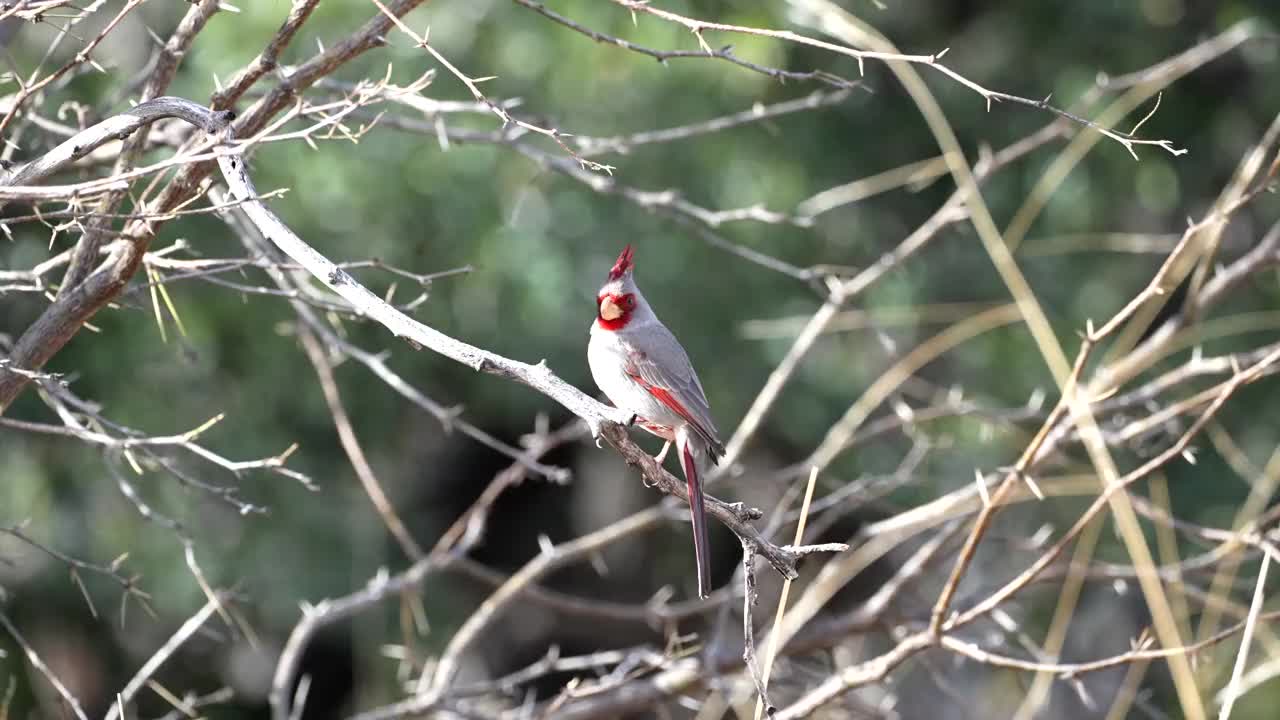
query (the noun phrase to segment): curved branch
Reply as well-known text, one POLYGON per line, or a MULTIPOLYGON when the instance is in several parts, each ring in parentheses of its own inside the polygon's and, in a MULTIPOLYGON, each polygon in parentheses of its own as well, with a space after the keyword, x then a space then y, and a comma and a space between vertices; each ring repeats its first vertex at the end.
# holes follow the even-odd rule
POLYGON ((223 126, 213 122, 213 114, 197 104, 171 97, 161 97, 143 103, 112 117, 106 119, 78 133, 40 157, 14 170, 0 179, 0 189, 32 185, 75 162, 107 142, 123 139, 141 128, 165 118, 179 118, 208 132, 219 130, 223 126))
MULTIPOLYGON (((90 317, 117 296, 139 267, 148 244, 164 221, 151 216, 171 211, 188 201, 199 191, 199 184, 210 172, 213 163, 203 159, 186 164, 134 221, 128 223, 123 234, 130 246, 108 257, 100 269, 59 297, 20 337, 11 354, 12 368, 22 372, 0 372, 0 415, 30 380, 26 371, 38 370, 70 340, 90 317)), ((234 127, 239 136, 249 136, 259 132, 282 110, 290 105, 298 94, 343 65, 373 48, 381 46, 393 20, 377 12, 356 31, 339 42, 330 45, 297 67, 284 79, 246 110, 234 127)), ((386 4, 392 15, 401 16, 419 5, 425 0, 391 0, 386 4)), ((208 110, 188 101, 180 101, 206 114, 208 110)), ((159 98, 143 105, 164 101, 179 101, 174 98, 159 98)))

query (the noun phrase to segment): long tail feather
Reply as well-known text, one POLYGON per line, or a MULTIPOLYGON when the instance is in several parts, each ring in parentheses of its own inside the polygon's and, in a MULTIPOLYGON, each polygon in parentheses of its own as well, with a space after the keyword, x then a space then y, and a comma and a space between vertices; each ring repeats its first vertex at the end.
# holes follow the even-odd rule
POLYGON ((711 588, 709 561, 709 549, 705 513, 705 504, 696 460, 687 441, 678 442, 682 467, 686 477, 691 515, 697 573, 698 593, 700 598, 708 598, 711 588))

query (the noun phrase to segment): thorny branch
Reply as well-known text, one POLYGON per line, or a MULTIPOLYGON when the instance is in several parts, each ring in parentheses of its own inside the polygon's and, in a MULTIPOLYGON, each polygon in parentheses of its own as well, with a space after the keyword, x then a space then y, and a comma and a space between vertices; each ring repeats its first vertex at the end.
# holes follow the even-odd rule
MULTIPOLYGON (((194 2, 130 88, 140 102, 116 114, 81 112, 75 124, 51 108, 49 97, 79 73, 102 70, 95 58, 106 37, 137 16, 138 0, 106 13, 92 38, 69 32, 100 10, 57 0, 0 3, 0 20, 45 22, 65 11, 69 22, 40 64, 1 105, 0 133, 6 133, 0 207, 31 206, 30 214, 5 216, 2 230, 37 223, 54 240, 73 232, 79 240, 33 265, 0 271, 0 294, 47 300, 40 317, 14 341, 0 335, 0 414, 28 384, 57 422, 0 416, 5 432, 67 439, 104 450, 108 472, 142 517, 179 533, 186 563, 208 601, 144 662, 112 702, 107 718, 123 717, 145 686, 162 695, 184 716, 229 694, 170 694, 154 678, 214 616, 243 625, 200 567, 186 526, 149 505, 125 471, 162 470, 178 482, 247 514, 268 510, 241 499, 238 486, 208 482, 184 467, 179 457, 241 478, 260 470, 316 487, 307 475, 284 466, 295 447, 261 460, 231 460, 201 438, 222 415, 185 433, 149 434, 116 421, 45 364, 111 302, 130 308, 149 295, 158 320, 170 286, 190 280, 293 304, 297 335, 315 371, 344 449, 370 499, 412 564, 397 573, 382 568, 359 591, 304 607, 274 667, 268 702, 278 720, 299 716, 307 702, 302 659, 319 632, 396 598, 411 607, 426 580, 443 569, 463 573, 495 588, 428 659, 403 648, 404 698, 358 714, 366 720, 438 711, 462 716, 591 718, 666 711, 684 701, 733 704, 758 696, 774 718, 803 718, 843 702, 865 704, 857 689, 877 684, 889 708, 898 669, 942 653, 993 672, 1035 673, 1069 685, 1086 704, 1097 701, 1082 678, 1103 670, 1198 657, 1242 637, 1222 707, 1276 673, 1275 611, 1263 611, 1265 564, 1280 557, 1277 512, 1258 507, 1230 529, 1196 525, 1137 489, 1181 460, 1194 461, 1195 444, 1243 390, 1280 371, 1280 347, 1272 339, 1208 356, 1198 347, 1225 300, 1280 264, 1280 223, 1272 217, 1238 257, 1221 239, 1226 228, 1263 205, 1280 172, 1280 115, 1248 151, 1216 202, 1172 241, 1149 281, 1103 323, 1084 322, 1075 363, 1054 404, 1041 395, 1007 411, 938 384, 920 370, 977 334, 1018 320, 1006 305, 983 304, 936 314, 949 327, 911 350, 883 342, 888 368, 804 460, 769 477, 788 482, 815 463, 832 489, 812 504, 813 521, 793 545, 778 544, 792 487, 760 530, 761 510, 709 497, 708 509, 742 545, 742 577, 701 602, 672 605, 666 587, 644 605, 609 601, 551 590, 550 575, 670 520, 673 498, 687 500, 685 486, 628 437, 631 417, 584 394, 542 363, 519 362, 450 336, 412 318, 435 280, 470 268, 432 273, 367 259, 334 263, 302 240, 265 203, 283 192, 257 193, 246 166, 255 147, 272 142, 352 141, 383 127, 435 138, 442 152, 470 142, 502 147, 595 193, 661 214, 718 250, 808 285, 821 301, 796 327, 770 323, 792 340, 730 439, 728 456, 713 480, 726 487, 753 470, 746 452, 808 357, 839 327, 880 329, 868 314, 845 326, 850 306, 982 207, 980 196, 957 189, 914 229, 863 266, 793 263, 782 250, 742 244, 730 233, 745 222, 811 233, 831 212, 876 195, 932 182, 948 174, 948 155, 920 160, 817 192, 793 208, 705 206, 688 199, 681 187, 643 188, 594 157, 636 155, 658 145, 703 139, 728 130, 840 106, 860 84, 821 69, 792 70, 753 62, 710 36, 748 36, 866 62, 929 68, 987 101, 1023 104, 1053 116, 1043 128, 998 150, 982 149, 973 172, 975 188, 1057 141, 1091 135, 1117 142, 1136 158, 1138 145, 1185 153, 1174 141, 1137 135, 1160 106, 1160 89, 1259 34, 1253 23, 1241 23, 1149 69, 1099 78, 1075 105, 1057 105, 988 88, 941 61, 948 51, 912 55, 868 50, 787 30, 702 20, 637 0, 613 0, 624 11, 688 31, 698 49, 658 49, 592 27, 535 1, 512 2, 569 33, 668 65, 703 59, 781 81, 815 82, 831 88, 717 117, 622 135, 569 135, 553 119, 528 120, 519 100, 482 93, 480 83, 402 18, 422 0, 372 0, 367 23, 294 66, 280 62, 320 2, 295 0, 269 42, 203 104, 164 95, 201 31, 227 4, 214 0, 194 2), (427 552, 380 485, 343 403, 334 364, 352 358, 381 383, 452 430, 507 456, 511 462, 427 552), (521 567, 502 573, 466 556, 486 532, 496 499, 530 473, 565 483, 570 470, 545 463, 548 451, 590 437, 608 444, 666 500, 577 537, 550 542, 521 567), (1072 662, 1022 625, 1029 588, 1054 583, 1149 581, 1153 578, 1214 618, 1194 641, 1163 647, 1144 629, 1128 651, 1072 662), (553 432, 543 418, 524 447, 507 445, 393 370, 385 354, 366 349, 343 334, 338 318, 375 321, 414 347, 429 349, 479 371, 517 381, 556 401, 578 419, 553 432), (647 624, 668 634, 667 648, 644 643, 569 658, 552 649, 531 665, 489 681, 461 682, 462 667, 522 599, 568 617, 647 624), (1018 439, 1009 465, 914 505, 901 506, 891 491, 918 482, 949 439, 933 426, 960 420, 1018 439), (1146 522, 1197 545, 1196 555, 1129 564, 1098 562, 1084 546, 1115 498, 1125 498, 1146 522), (385 78, 351 83, 330 77, 348 61, 384 45, 393 28, 406 35, 472 95, 468 102, 428 98, 434 70, 401 87, 385 78), (172 219, 214 213, 245 243, 246 257, 204 258, 194 240, 152 249, 155 235, 172 219), (831 464, 854 448, 891 437, 911 446, 893 474, 841 483, 831 464), (1134 465, 1100 489, 1095 478, 1070 475, 1072 451, 1097 443, 1136 454, 1134 465), (1084 508, 1064 530, 1046 524, 1024 538, 1008 516, 1016 508, 1082 494, 1084 508), (801 594, 761 639, 757 603, 776 600, 771 576, 756 577, 755 557, 763 558, 801 594), (1156 102, 1128 133, 1115 128, 1097 106, 1129 94, 1156 102), (376 296, 351 273, 380 271, 415 288, 408 302, 376 296), (842 600, 874 563, 887 559, 893 570, 869 598, 842 600), (888 513, 853 533, 849 543, 821 542, 867 507, 888 513), (718 616, 715 633, 697 626, 701 649, 684 653, 681 626, 718 616), (529 687, 555 673, 575 674, 554 696, 535 695, 529 687), (41 132, 53 147, 21 164, 7 162, 41 132), (723 620, 742 601, 742 653, 723 620), (1149 325, 1179 286, 1189 288, 1180 309, 1149 325), (814 675, 799 658, 818 654, 843 661, 814 675), (1004 573, 993 573, 983 563, 995 544, 1007 549, 1004 573), (1233 581, 1237 564, 1263 561, 1256 582, 1233 581), (501 128, 477 130, 461 121, 474 116, 498 117, 501 128), (760 669, 756 649, 768 646, 780 670, 760 669), (69 60, 53 52, 62 42, 76 45, 69 60), (1247 673, 1246 660, 1265 652, 1269 658, 1247 673), (251 104, 237 119, 230 109, 246 97, 251 104), (142 162, 152 149, 172 156, 142 162), (1097 419, 1096 438, 1081 416, 1097 419), (1236 623, 1217 629, 1217 614, 1236 623)), ((66 566, 96 618, 81 572, 108 578, 129 598, 150 599, 119 566, 90 563, 38 542, 21 524, 0 531, 66 566)), ((0 624, 73 715, 85 718, 85 707, 6 613, 0 610, 0 624)), ((794 0, 792 7, 821 14, 824 2, 794 0)), ((1276 480, 1244 478, 1262 489, 1276 480)))

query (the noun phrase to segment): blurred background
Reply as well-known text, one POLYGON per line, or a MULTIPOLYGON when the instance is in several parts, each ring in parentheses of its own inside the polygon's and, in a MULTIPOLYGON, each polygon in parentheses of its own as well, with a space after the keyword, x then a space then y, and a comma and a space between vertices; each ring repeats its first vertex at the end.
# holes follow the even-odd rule
MULTIPOLYGON (((236 461, 270 456, 297 442, 288 466, 311 477, 318 489, 260 470, 236 476, 182 454, 174 462, 197 479, 230 486, 265 513, 246 513, 159 470, 137 475, 117 457, 74 440, 0 428, 0 521, 75 559, 120 565, 149 594, 153 617, 132 600, 122 618, 120 585, 89 573, 78 586, 64 563, 14 538, 0 536, 0 576, 5 612, 98 717, 145 657, 204 601, 175 531, 141 516, 106 465, 127 473, 147 505, 181 524, 211 585, 234 588, 253 638, 213 623, 156 676, 175 693, 233 688, 234 700, 207 710, 210 717, 265 717, 269 675, 303 604, 352 592, 379 570, 408 565, 351 470, 285 300, 190 279, 167 285, 185 334, 165 315, 164 340, 141 274, 115 307, 101 313, 48 365, 111 420, 158 435, 184 432, 224 413, 201 443, 236 461)), ((594 395, 584 355, 596 288, 624 243, 636 246, 637 278, 658 313, 690 352, 723 434, 729 435, 822 298, 812 285, 715 246, 695 223, 588 186, 501 142, 441 142, 419 114, 400 107, 370 109, 409 120, 379 123, 353 143, 341 139, 263 144, 251 156, 258 190, 290 189, 270 205, 301 236, 333 260, 379 259, 418 274, 470 269, 434 280, 414 317, 443 332, 517 360, 546 361, 561 377, 594 395)), ((1251 17, 1259 21, 1257 37, 1172 84, 1141 134, 1170 140, 1186 155, 1100 142, 1053 193, 1016 255, 1069 354, 1086 319, 1106 320, 1148 281, 1189 219, 1201 217, 1280 109, 1279 9, 1271 2, 1176 0, 1037 2, 846 0, 842 4, 909 52, 948 51, 948 65, 986 87, 1072 107, 1100 78, 1146 68, 1251 17)), ((463 71, 523 119, 586 137, 610 137, 685 125, 834 89, 818 82, 782 81, 710 58, 657 60, 591 40, 516 4, 497 0, 438 0, 410 14, 406 22, 463 71)), ((788 216, 821 191, 937 155, 937 148, 917 109, 885 67, 808 48, 754 37, 719 35, 708 40, 760 65, 859 80, 847 96, 814 108, 687 139, 598 154, 619 184, 645 191, 675 191, 695 205, 720 211, 757 205, 788 216)), ((805 459, 852 401, 904 353, 952 323, 1009 301, 970 224, 961 222, 856 298, 802 364, 742 458, 742 473, 715 492, 770 510, 803 476, 777 472, 805 459)), ((352 361, 335 370, 353 426, 389 498, 419 543, 428 548, 511 460, 439 422, 352 361)), ((501 573, 514 572, 539 551, 539 537, 564 542, 660 500, 635 473, 587 438, 554 449, 543 462, 573 470, 567 485, 532 476, 500 497, 471 558, 501 573)), ((955 189, 947 178, 918 181, 813 215, 811 225, 732 220, 713 229, 719 238, 797 266, 867 267, 919 226, 955 189)), ((541 394, 392 340, 382 328, 347 317, 337 323, 350 343, 385 356, 389 366, 435 401, 512 446, 538 426, 562 428, 572 416, 541 394)), ((981 411, 924 426, 932 447, 904 483, 831 524, 822 539, 843 542, 864 525, 973 482, 974 471, 1013 463, 1043 416, 995 422, 981 411)), ((393 602, 319 635, 301 666, 313 678, 306 717, 337 717, 399 697, 393 646, 404 643, 403 607, 393 602)), ((984 333, 933 362, 894 401, 916 407, 949 390, 994 413, 1023 407, 1038 390, 1056 398, 1053 381, 1024 326, 1014 323, 984 333)), ((467 657, 462 678, 481 681, 528 665, 556 644, 566 655, 666 641, 668 627, 575 618, 530 601, 495 623, 467 657)), ((546 587, 592 598, 641 605, 666 585, 682 601, 695 589, 688 524, 673 521, 548 578, 546 587)), ((88 123, 128 107, 133 79, 186 11, 187 3, 151 1, 129 16, 94 55, 109 72, 77 76, 45 108, 85 109, 88 123)), ((242 0, 212 19, 183 62, 169 93, 201 102, 258 53, 291 9, 287 0, 242 0)), ((900 718, 1006 717, 1029 683, 1010 673, 959 668, 939 655, 936 668, 908 667, 895 677, 900 718), (971 705, 946 700, 933 672, 947 674, 971 705)), ((936 73, 924 73, 971 160, 1027 137, 1054 117, 1010 102, 993 105, 936 73)), ((1250 486, 1211 443, 1199 443, 1198 463, 1170 465, 1166 485, 1179 516, 1227 528, 1250 486)), ((1079 660, 1121 651, 1148 621, 1139 593, 1087 588, 1063 656, 1079 660)), ((1269 273, 1236 290, 1215 316, 1252 318, 1203 341, 1205 353, 1223 353, 1275 340, 1280 287, 1269 273)), ((435 574, 421 590, 428 630, 415 638, 420 655, 435 653, 494 586, 462 573, 435 574)), ((655 48, 697 50, 686 29, 603 2, 550 2, 548 6, 586 26, 655 48)), ((1261 468, 1278 444, 1276 383, 1252 385, 1220 418, 1242 456, 1261 468)), ((859 478, 892 474, 919 440, 897 431, 857 445, 819 477, 819 496, 859 478)), ((1073 522, 1087 496, 1009 515, 974 572, 1012 571, 1019 537, 1073 522)), ((334 83, 385 76, 404 86, 438 64, 397 31, 386 44, 336 72, 334 83)), ((1003 228, 1066 143, 1059 138, 990 178, 983 193, 1003 228)), ((296 64, 350 33, 377 10, 367 2, 323 2, 281 61, 296 64)), ((0 684, 9 717, 38 717, 56 707, 7 634, 0 632, 0 684)), ((782 2, 663 0, 662 8, 724 23, 797 30, 782 2)), ((198 215, 168 222, 153 247, 184 241, 199 258, 243 257, 241 243, 216 216, 198 215)), ((28 222, 0 243, 0 269, 29 268, 76 239, 28 222)), ((8 70, 28 73, 49 46, 56 23, 10 23, 4 53, 8 70)), ((1275 220, 1280 203, 1270 194, 1239 213, 1224 235, 1223 261, 1240 256, 1275 220)), ((1091 709, 1063 684, 1040 717, 1103 717, 1124 669, 1097 676, 1101 709, 1091 709)), ((1163 664, 1149 669, 1133 717, 1180 716, 1163 664)), ((48 302, 36 293, 0 295, 0 332, 17 338, 48 302)), ((1023 632, 1042 637, 1056 597, 1046 586, 1023 597, 1023 632)), ((1280 682, 1272 681, 1240 700, 1234 718, 1275 718, 1280 682)), ((742 555, 731 533, 714 528, 715 582, 732 579, 742 555)), ((832 613, 871 593, 903 558, 892 554, 856 580, 832 613)), ((376 270, 354 272, 375 291, 411 298, 414 283, 376 270)), ((830 653, 815 654, 780 682, 783 695, 830 667, 830 653)), ((30 387, 6 417, 57 423, 30 387)), ((421 95, 469 102, 467 88, 443 70, 421 95)), ((479 112, 449 117, 449 129, 493 133, 501 121, 479 112)), ((137 715, 157 718, 173 709, 156 693, 140 694, 137 715)), ((706 633, 726 618, 715 613, 681 620, 680 631, 706 633)), ((1098 557, 1125 563, 1121 542, 1106 531, 1098 557)), ((901 616, 927 611, 931 595, 904 598, 901 616)), ((523 136, 545 156, 565 157, 550 138, 523 136)), ((550 676, 532 689, 550 698, 568 677, 550 676)), ((51 146, 34 140, 14 154, 22 162, 51 146)), ((269 285, 260 271, 246 270, 237 283, 269 285)), ((1128 129, 1151 105, 1117 125, 1128 129)))

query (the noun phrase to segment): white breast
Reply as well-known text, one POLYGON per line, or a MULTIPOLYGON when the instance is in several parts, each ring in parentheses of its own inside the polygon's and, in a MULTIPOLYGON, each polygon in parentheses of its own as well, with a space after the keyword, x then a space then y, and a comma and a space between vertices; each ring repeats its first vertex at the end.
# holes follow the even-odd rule
POLYGON ((627 374, 627 359, 631 351, 622 337, 616 333, 601 329, 593 321, 588 349, 588 363, 596 384, 616 407, 633 413, 646 420, 673 428, 678 427, 683 421, 679 416, 664 405, 627 374))

